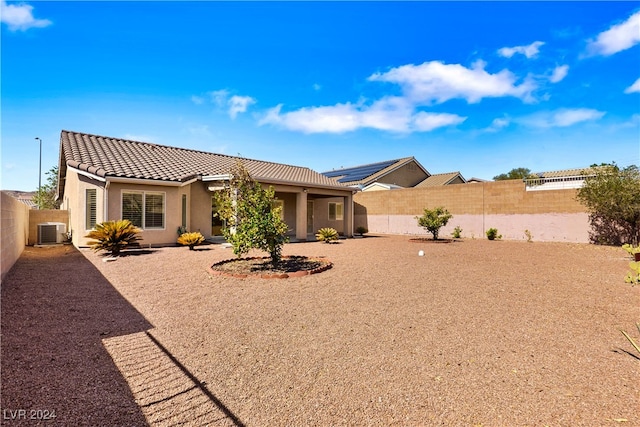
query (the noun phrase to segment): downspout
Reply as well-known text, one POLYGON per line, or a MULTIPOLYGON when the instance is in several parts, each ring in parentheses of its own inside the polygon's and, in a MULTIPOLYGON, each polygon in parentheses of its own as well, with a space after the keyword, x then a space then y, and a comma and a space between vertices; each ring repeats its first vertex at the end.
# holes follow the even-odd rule
POLYGON ((110 184, 110 180, 107 180, 105 184, 104 197, 104 201, 103 212, 104 210, 103 217, 103 221, 107 221, 108 219, 108 195, 110 184))

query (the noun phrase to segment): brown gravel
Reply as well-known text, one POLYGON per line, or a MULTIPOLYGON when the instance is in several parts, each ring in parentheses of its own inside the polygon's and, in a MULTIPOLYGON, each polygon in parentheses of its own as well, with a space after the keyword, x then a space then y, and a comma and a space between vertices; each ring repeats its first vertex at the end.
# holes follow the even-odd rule
MULTIPOLYGON (((207 270, 212 264, 233 257, 232 251, 213 244, 191 252, 183 247, 150 249, 109 262, 88 250, 28 248, 2 284, 2 409, 56 409, 57 419, 40 425, 241 425, 254 426, 311 425, 598 426, 640 426, 640 359, 618 329, 624 329, 640 340, 634 323, 640 320, 640 289, 623 283, 629 261, 623 249, 577 244, 468 240, 442 245, 411 243, 408 236, 376 236, 329 245, 314 242, 285 245, 284 254, 328 258, 334 268, 315 275, 277 280, 212 276, 207 270)), ((4 419, 3 425, 33 425, 4 419)))

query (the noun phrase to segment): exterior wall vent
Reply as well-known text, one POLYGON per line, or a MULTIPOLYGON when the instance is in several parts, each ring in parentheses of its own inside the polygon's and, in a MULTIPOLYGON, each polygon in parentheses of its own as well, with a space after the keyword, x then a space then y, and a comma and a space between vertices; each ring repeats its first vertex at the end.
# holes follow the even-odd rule
POLYGON ((38 244, 41 245, 63 243, 64 241, 64 236, 66 232, 66 223, 47 222, 49 223, 42 223, 37 225, 38 228, 37 239, 38 244))

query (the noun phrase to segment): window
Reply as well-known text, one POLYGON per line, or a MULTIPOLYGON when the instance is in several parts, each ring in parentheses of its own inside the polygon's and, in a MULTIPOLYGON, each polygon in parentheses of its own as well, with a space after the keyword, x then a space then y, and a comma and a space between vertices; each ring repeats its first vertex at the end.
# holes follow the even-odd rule
POLYGON ((343 203, 330 202, 328 203, 329 209, 329 220, 343 220, 343 203))
POLYGON ((86 189, 86 193, 85 198, 86 207, 85 218, 86 218, 85 225, 86 229, 89 230, 94 228, 96 224, 97 200, 97 193, 96 189, 86 189))
POLYGON ((283 221, 284 219, 284 201, 282 200, 273 200, 272 206, 275 208, 280 208, 280 217, 283 221))
POLYGON ((122 199, 122 218, 130 220, 135 226, 145 229, 160 229, 164 228, 164 193, 134 192, 123 192, 122 199))

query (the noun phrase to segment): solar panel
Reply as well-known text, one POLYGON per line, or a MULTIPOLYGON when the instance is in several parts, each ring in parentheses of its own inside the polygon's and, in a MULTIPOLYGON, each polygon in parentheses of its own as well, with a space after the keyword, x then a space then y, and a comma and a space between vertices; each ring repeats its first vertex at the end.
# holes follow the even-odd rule
POLYGON ((336 170, 322 173, 324 175, 331 178, 343 176, 337 180, 341 183, 347 182, 358 181, 370 176, 396 163, 399 160, 391 160, 382 162, 349 168, 336 170))

